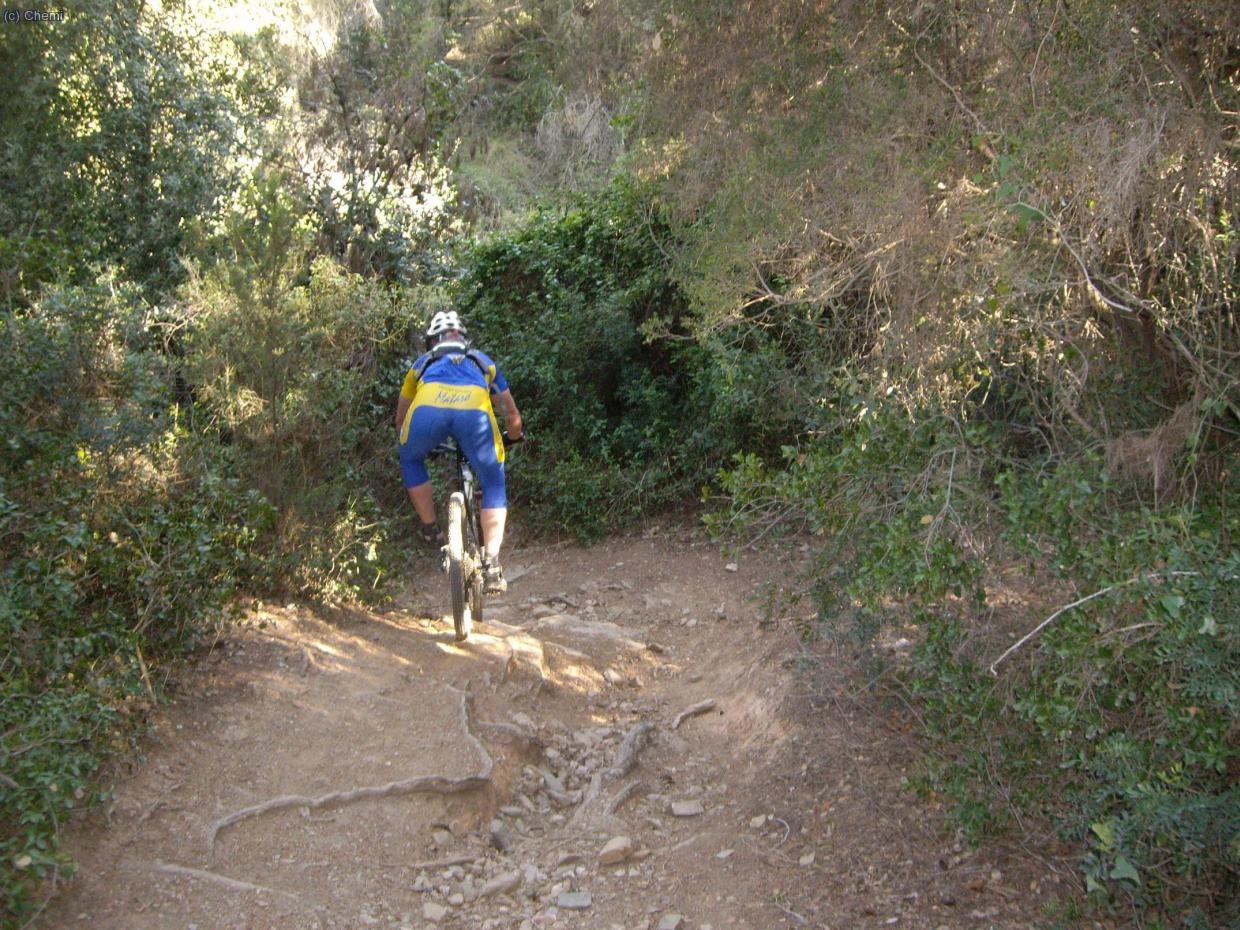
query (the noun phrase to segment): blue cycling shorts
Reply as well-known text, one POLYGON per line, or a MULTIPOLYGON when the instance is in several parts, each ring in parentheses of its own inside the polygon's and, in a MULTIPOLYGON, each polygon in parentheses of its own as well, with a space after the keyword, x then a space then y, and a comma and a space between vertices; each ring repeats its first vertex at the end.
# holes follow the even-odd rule
POLYGON ((428 383, 410 408, 401 430, 398 451, 405 488, 416 487, 431 480, 425 461, 426 455, 450 435, 454 436, 473 467, 482 487, 482 508, 487 509, 505 508, 507 504, 502 437, 484 389, 476 389, 485 403, 479 407, 475 393, 467 388, 428 383), (436 399, 452 405, 438 406, 436 399))

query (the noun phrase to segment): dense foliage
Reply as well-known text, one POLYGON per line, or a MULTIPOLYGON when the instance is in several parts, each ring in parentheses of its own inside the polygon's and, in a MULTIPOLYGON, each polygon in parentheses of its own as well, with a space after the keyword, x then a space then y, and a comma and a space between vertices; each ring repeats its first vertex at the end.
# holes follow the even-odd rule
POLYGON ((9 907, 21 909, 32 878, 50 876, 64 865, 56 844, 60 826, 77 804, 100 790, 90 779, 101 758, 123 745, 155 694, 164 664, 211 633, 214 620, 226 615, 238 593, 265 578, 266 558, 256 544, 275 519, 270 505, 240 479, 228 456, 187 431, 170 399, 171 372, 152 334, 148 314, 134 294, 103 282, 100 286, 52 290, 26 311, 0 318, 0 350, 13 365, 0 404, 0 425, 7 439, 0 450, 0 521, 3 561, 0 576, 0 665, 4 672, 4 700, 0 702, 0 740, 5 762, 0 788, 0 855, 9 907))
POLYGON ((929 759, 919 785, 949 798, 972 836, 1049 823, 1081 846, 1084 886, 1099 900, 1136 905, 1140 921, 1208 926, 1236 922, 1240 858, 1235 806, 1237 679, 1234 458, 1240 415, 1237 297, 1235 114, 1240 97, 1235 52, 1240 25, 1234 6, 1103 3, 956 8, 911 3, 826 9, 827 4, 706 4, 667 10, 651 68, 651 133, 640 166, 675 189, 682 248, 676 274, 691 298, 691 330, 704 345, 768 350, 756 402, 787 414, 782 441, 749 446, 721 478, 727 506, 711 517, 719 529, 757 536, 803 527, 826 538, 813 578, 823 629, 863 644, 900 634, 919 645, 908 661, 880 677, 924 726, 929 759), (989 664, 1044 617, 1053 620, 989 673, 989 664), (685 137, 695 139, 703 157, 683 157, 685 137), (1044 581, 1036 590, 1020 591, 1022 573, 1044 581))
POLYGON ((1234 3, 1100 0, 1025 5, 627 0, 304 5, 295 0, 251 13, 237 33, 195 3, 82 3, 63 21, 0 29, 0 56, 23 83, 0 103, 0 350, 10 362, 0 417, 0 877, 14 923, 64 867, 58 831, 70 812, 98 798, 97 767, 128 745, 176 659, 211 637, 244 596, 278 590, 337 597, 378 595, 403 559, 409 513, 392 457, 391 406, 429 294, 451 293, 510 379, 532 435, 511 468, 518 521, 592 540, 651 511, 709 500, 708 523, 734 542, 808 532, 816 566, 804 581, 820 620, 805 636, 853 644, 880 693, 911 713, 925 738, 925 765, 909 786, 947 799, 959 824, 979 843, 1000 830, 1052 831, 1079 850, 1083 892, 1151 927, 1240 923, 1238 483, 1234 462, 1240 432, 1236 122, 1240 104, 1240 15, 1234 3), (897 635, 916 645, 897 659, 873 646, 897 635))
POLYGON ((514 491, 533 514, 587 539, 629 524, 638 515, 692 496, 699 483, 709 478, 742 425, 728 424, 718 404, 721 394, 708 369, 708 356, 683 336, 684 297, 670 279, 666 249, 673 247, 667 227, 632 184, 619 182, 606 190, 562 208, 548 207, 515 233, 484 242, 468 256, 460 299, 480 343, 500 360, 518 397, 533 440, 514 460, 514 491))

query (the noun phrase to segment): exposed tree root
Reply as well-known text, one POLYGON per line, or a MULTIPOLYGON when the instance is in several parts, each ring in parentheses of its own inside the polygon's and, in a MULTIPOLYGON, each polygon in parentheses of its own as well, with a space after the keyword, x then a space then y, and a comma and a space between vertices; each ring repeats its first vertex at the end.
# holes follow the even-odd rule
POLYGON ((294 897, 288 893, 230 878, 211 871, 157 862, 134 862, 125 864, 124 869, 193 879, 217 885, 234 891, 275 894, 287 897, 294 897))
POLYGON ((671 726, 672 731, 678 729, 681 724, 684 720, 694 716, 700 715, 714 709, 717 705, 715 699, 707 699, 689 707, 676 716, 671 726))
POLYGON ((595 773, 583 794, 582 800, 573 816, 570 827, 579 830, 592 830, 605 826, 624 803, 645 787, 639 780, 622 789, 611 799, 605 800, 603 796, 603 784, 623 777, 633 769, 649 735, 655 728, 652 723, 644 721, 632 727, 622 742, 613 765, 603 773, 595 773))
POLYGON ((292 808, 307 808, 312 809, 345 804, 361 800, 390 797, 414 793, 452 794, 484 788, 489 783, 495 763, 482 744, 473 734, 469 725, 470 694, 451 687, 461 698, 458 710, 461 729, 469 741, 473 744, 484 761, 481 771, 476 775, 454 778, 439 775, 425 776, 377 785, 338 791, 315 797, 296 795, 279 796, 228 815, 213 823, 208 836, 209 845, 213 848, 218 834, 223 830, 243 820, 281 810, 292 808))
POLYGON ((614 763, 605 773, 605 779, 609 781, 615 780, 628 774, 637 763, 637 758, 650 734, 654 729, 654 725, 646 720, 634 725, 626 735, 620 746, 614 763))
POLYGON ((636 795, 642 792, 646 787, 644 783, 640 781, 634 781, 621 790, 607 805, 606 810, 609 815, 614 815, 623 804, 636 795))
POLYGON ((468 865, 484 860, 485 856, 476 855, 462 855, 444 859, 418 862, 399 866, 412 870, 432 870, 448 868, 453 866, 468 865))
POLYGON ((521 727, 512 724, 498 723, 479 723, 475 725, 481 730, 496 734, 527 749, 541 750, 545 749, 546 744, 540 737, 521 727))

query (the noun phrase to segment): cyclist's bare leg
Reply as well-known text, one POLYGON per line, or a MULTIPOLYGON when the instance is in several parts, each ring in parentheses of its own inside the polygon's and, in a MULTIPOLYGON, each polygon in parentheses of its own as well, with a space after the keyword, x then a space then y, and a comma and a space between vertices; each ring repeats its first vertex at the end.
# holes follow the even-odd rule
POLYGON ((494 559, 498 559, 503 542, 506 520, 507 508, 484 508, 480 511, 485 555, 494 559))
POLYGON ((433 523, 437 519, 433 497, 432 483, 428 481, 418 486, 407 488, 408 495, 422 523, 433 523))

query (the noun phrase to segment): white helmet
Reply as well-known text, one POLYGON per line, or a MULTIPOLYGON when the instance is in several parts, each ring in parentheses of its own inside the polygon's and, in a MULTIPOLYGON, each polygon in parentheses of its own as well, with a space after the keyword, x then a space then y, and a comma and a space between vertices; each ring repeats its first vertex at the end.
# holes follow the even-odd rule
POLYGON ((439 311, 434 313, 425 335, 429 339, 451 330, 457 330, 463 334, 467 331, 455 310, 439 311))
POLYGON ((432 346, 439 337, 446 333, 454 330, 464 335, 467 331, 455 310, 445 311, 441 310, 434 313, 425 334, 426 343, 428 348, 432 346))

